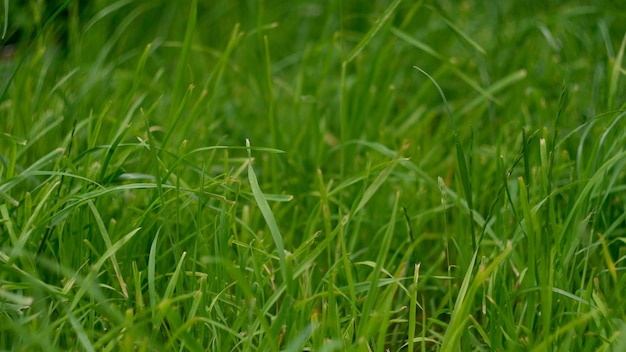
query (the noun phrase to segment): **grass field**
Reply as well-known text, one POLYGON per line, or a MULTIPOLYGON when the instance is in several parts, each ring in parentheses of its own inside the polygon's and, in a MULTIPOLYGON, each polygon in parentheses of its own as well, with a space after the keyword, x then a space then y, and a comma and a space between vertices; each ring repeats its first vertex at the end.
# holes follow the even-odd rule
POLYGON ((391 0, 369 1, 196 1, 69 1, 4 0, 0 78, 0 351, 626 351, 626 86, 625 82, 626 6, 618 1, 435 1, 391 0))

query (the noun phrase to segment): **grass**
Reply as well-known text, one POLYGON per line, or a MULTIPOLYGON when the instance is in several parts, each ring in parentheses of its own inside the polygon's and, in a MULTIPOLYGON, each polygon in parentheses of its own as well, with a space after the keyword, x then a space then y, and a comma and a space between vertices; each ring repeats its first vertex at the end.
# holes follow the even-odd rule
POLYGON ((626 86, 624 82, 625 7, 613 1, 523 2, 383 1, 204 2, 198 1, 30 1, 10 2, 2 17, 7 29, 2 43, 0 106, 0 350, 23 351, 211 350, 216 351, 474 351, 620 351, 626 349, 626 86))

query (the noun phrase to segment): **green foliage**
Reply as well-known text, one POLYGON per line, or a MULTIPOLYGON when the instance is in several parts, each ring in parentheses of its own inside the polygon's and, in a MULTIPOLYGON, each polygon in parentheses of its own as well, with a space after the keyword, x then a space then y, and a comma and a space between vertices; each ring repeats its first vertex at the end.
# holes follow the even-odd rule
POLYGON ((0 80, 0 350, 32 351, 99 350, 326 351, 486 351, 621 351, 626 344, 626 88, 625 80, 626 8, 619 2, 604 0, 594 2, 372 1, 47 1, 4 1, 0 80))

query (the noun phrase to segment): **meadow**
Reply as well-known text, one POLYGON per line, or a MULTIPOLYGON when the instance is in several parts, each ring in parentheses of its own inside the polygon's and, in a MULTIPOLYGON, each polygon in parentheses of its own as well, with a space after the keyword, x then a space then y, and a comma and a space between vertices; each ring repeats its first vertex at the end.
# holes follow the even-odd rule
POLYGON ((626 47, 626 5, 618 1, 341 0, 21 1, 4 0, 0 62, 0 351, 626 351, 626 92, 624 58, 626 47))

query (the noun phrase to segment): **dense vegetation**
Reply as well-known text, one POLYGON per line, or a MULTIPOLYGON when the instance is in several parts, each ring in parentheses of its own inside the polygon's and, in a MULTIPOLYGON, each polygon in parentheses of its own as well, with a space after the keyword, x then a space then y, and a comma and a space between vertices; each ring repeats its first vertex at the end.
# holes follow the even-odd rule
POLYGON ((626 89, 623 64, 626 44, 626 5, 618 1, 319 1, 132 1, 10 1, 5 1, 0 90, 0 350, 28 351, 103 350, 322 351, 525 350, 626 351, 626 89))

